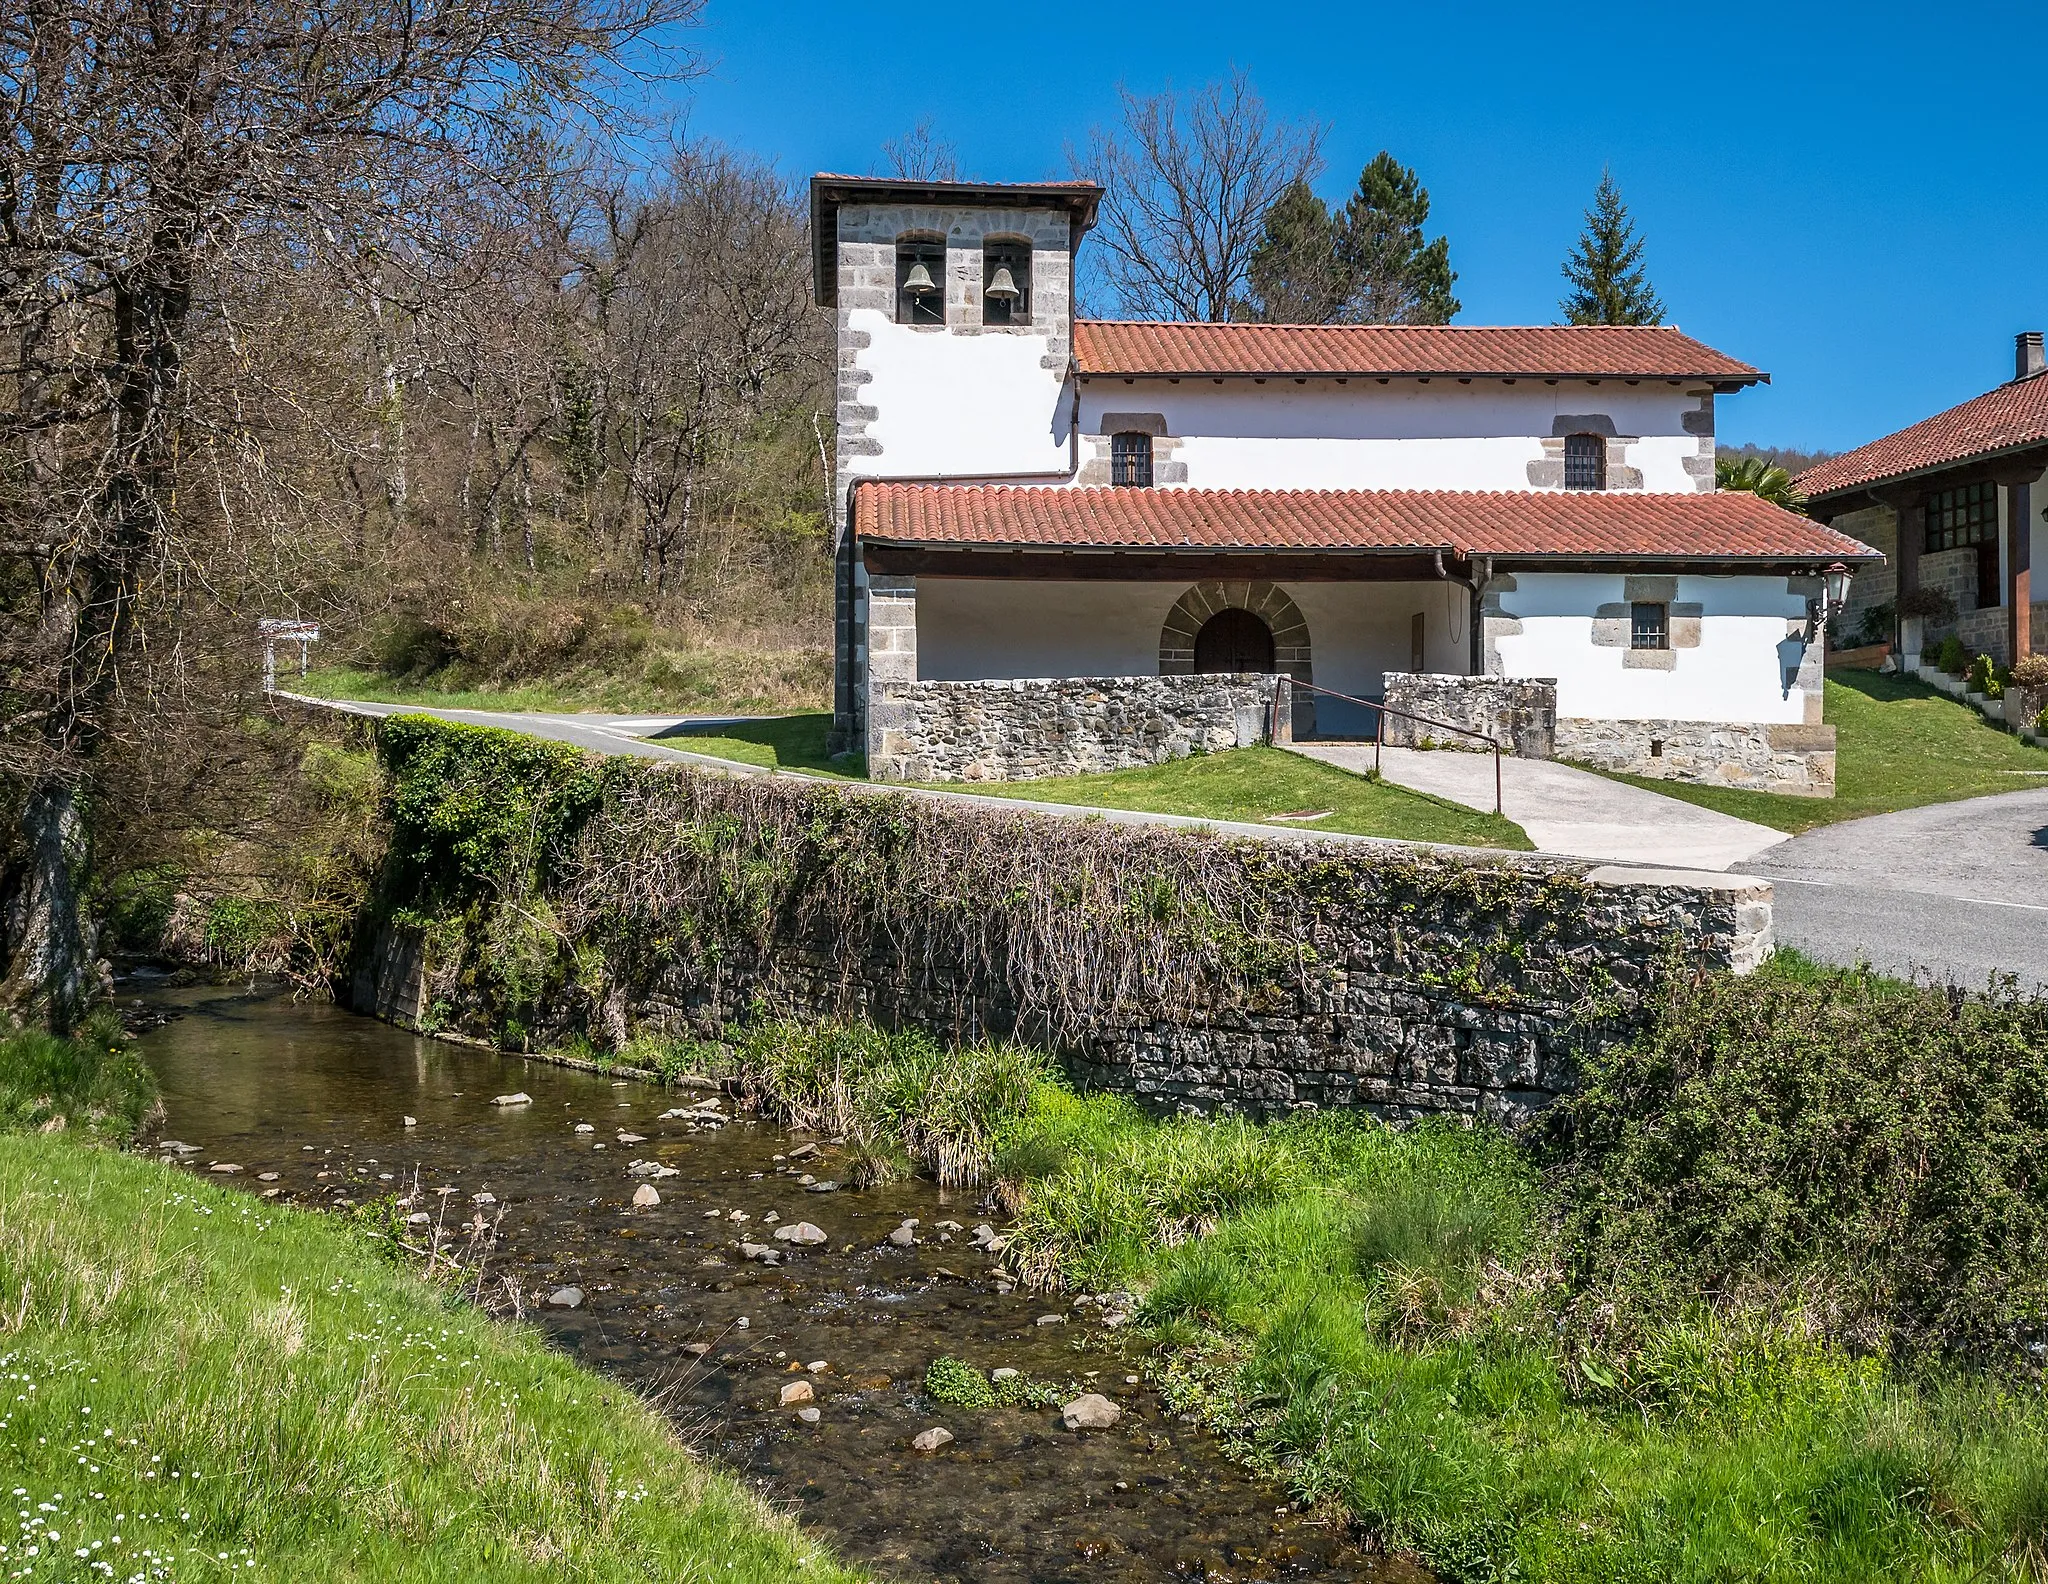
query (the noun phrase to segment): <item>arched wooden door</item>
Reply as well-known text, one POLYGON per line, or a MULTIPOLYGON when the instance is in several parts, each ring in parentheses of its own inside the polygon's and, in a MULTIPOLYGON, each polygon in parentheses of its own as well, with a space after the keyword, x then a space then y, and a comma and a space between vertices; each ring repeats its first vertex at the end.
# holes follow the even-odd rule
POLYGON ((1272 630, 1259 616, 1240 608, 1227 608, 1210 617, 1197 632, 1194 647, 1194 671, 1199 674, 1230 673, 1272 674, 1275 670, 1275 645, 1272 630))

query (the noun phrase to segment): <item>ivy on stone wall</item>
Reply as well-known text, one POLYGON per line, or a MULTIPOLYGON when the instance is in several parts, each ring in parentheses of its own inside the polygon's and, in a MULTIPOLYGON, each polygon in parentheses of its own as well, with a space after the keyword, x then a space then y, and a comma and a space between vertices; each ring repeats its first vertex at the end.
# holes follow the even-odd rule
POLYGON ((468 999, 489 1031, 522 1042, 551 1027, 617 1044, 631 1036, 634 1009, 652 1001, 688 1005, 715 1021, 793 1009, 885 1018, 891 1005, 958 1037, 1009 1034, 1072 1050, 1112 1029, 1268 1018, 1323 1040, 1357 1010, 1346 1001, 1354 980, 1434 1004, 1428 1022, 1485 1014, 1496 1033, 1525 1011, 1548 1031, 1624 1019, 1655 957, 1685 946, 1682 919, 1649 916, 1567 868, 1421 849, 1277 844, 868 793, 793 778, 728 776, 588 754, 504 731, 398 716, 383 731, 394 831, 389 900, 417 920, 460 921, 464 951, 435 950, 436 998, 468 999))

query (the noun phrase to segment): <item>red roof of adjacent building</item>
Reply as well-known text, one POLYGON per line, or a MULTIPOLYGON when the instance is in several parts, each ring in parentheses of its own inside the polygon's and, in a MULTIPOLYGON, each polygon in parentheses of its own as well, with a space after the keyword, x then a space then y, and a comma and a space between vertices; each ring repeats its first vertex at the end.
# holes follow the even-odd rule
POLYGON ((1444 551, 1457 555, 1646 559, 1865 560, 1878 554, 1856 540, 1747 493, 1468 492, 1424 490, 1257 490, 921 484, 866 480, 853 493, 854 528, 866 540, 910 545, 1008 548, 1242 551, 1444 551))
POLYGON ((1794 483, 1809 497, 1824 496, 2048 442, 2048 374, 2016 380, 1857 449, 1816 464, 1799 474, 1794 483))
POLYGON ((1500 327, 1357 325, 1272 325, 1082 320, 1074 325, 1074 356, 1083 376, 1218 377, 1386 377, 1700 379, 1739 386, 1768 380, 1769 376, 1669 327, 1583 326, 1500 327))

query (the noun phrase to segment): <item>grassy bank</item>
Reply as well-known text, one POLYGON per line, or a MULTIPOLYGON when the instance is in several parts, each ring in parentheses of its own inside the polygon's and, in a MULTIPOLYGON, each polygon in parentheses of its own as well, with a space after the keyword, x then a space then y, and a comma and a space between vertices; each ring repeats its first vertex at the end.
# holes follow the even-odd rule
POLYGON ((79 1142, 86 1132, 115 1133, 149 1106, 146 1070, 87 1046, 60 1058, 35 1035, 0 1042, 0 1114, 19 1124, 32 1101, 71 1121, 63 1131, 0 1135, 0 1365, 10 1401, 0 1413, 0 1455, 21 1516, 0 1529, 0 1569, 7 1577, 432 1581, 575 1579, 840 1580, 854 1577, 725 1479, 703 1471, 663 1423, 628 1394, 548 1351, 534 1334, 495 1323, 392 1266, 349 1226, 79 1142))
POLYGON ((2048 1420, 2035 1353, 2048 1323, 2048 1198, 2031 1163, 2043 1132, 2048 1022, 2039 1005, 1966 1004, 1876 979, 1810 973, 1710 982, 1677 998, 1649 1039, 1597 1062, 1530 1153, 1488 1132, 1315 1118, 1274 1125, 1149 1121, 1117 1102, 1044 1093, 998 1136, 998 1162, 1022 1203, 1012 1249, 1026 1270, 1144 1294, 1139 1319, 1181 1401, 1308 1500, 1335 1500, 1458 1579, 1978 1579, 2039 1577, 2048 1560, 2048 1420))
POLYGON ((1838 729, 1837 794, 1833 799, 1810 799, 1625 776, 1614 778, 1794 834, 1826 824, 1924 805, 2048 785, 2048 753, 1990 725, 1975 709, 1918 681, 1856 671, 1831 673, 1825 684, 1825 720, 1838 729))
POLYGON ((1359 1117, 1312 1115, 1275 1122, 1151 1118, 1119 1098, 1077 1095, 1022 1053, 980 1046, 935 1069, 924 1041, 860 1030, 753 1029, 724 1059, 770 1112, 888 1145, 931 1166, 947 1134, 1013 1215, 1007 1257, 1027 1278, 1131 1296, 1133 1338, 1177 1402, 1304 1501, 1338 1504, 1455 1580, 2038 1580, 2048 1566, 2048 1421, 2037 1352, 2048 1335, 2048 1191, 2033 1163, 2048 1122, 2048 1009, 2040 1003, 1950 999, 1889 980, 1796 964, 1744 980, 1711 976, 1675 994, 1648 1037, 1588 1062, 1583 1090, 1525 1140, 1442 1123, 1396 1130, 1359 1117))

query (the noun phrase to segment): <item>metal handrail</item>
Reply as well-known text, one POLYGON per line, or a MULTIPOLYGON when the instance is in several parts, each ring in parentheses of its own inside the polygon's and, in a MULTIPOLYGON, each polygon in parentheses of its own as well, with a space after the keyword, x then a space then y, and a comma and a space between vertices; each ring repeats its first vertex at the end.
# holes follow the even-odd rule
MULTIPOLYGON (((1375 711, 1374 773, 1379 775, 1384 735, 1385 717, 1389 714, 1439 729, 1478 739, 1486 744, 1493 754, 1496 786, 1496 815, 1504 818, 1504 808, 1500 744, 1489 734, 1386 705, 1382 702, 1346 694, 1288 677, 1290 688, 1304 688, 1311 692, 1366 706, 1375 711)), ((1278 727, 1279 694, 1276 688, 1273 701, 1274 727, 1278 727)))

